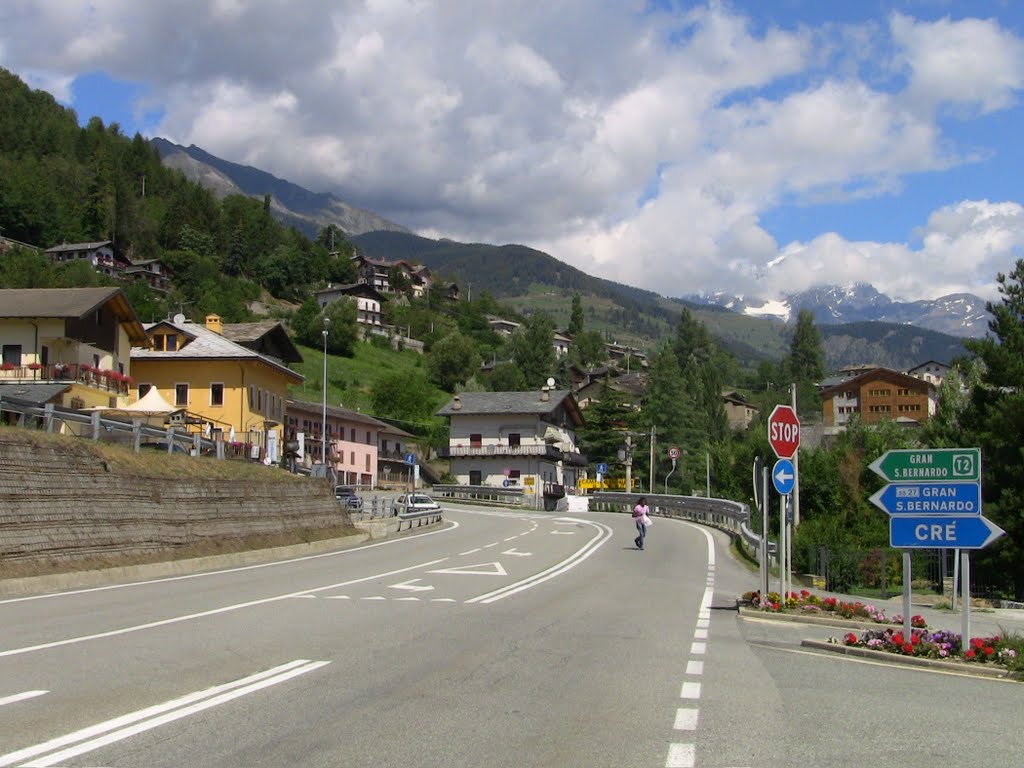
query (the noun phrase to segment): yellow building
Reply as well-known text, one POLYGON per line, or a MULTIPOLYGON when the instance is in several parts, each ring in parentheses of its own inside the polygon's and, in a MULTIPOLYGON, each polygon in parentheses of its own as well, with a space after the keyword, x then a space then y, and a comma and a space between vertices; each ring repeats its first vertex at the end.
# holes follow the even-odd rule
POLYGON ((120 407, 128 404, 130 392, 130 347, 146 343, 146 334, 140 321, 121 289, 114 287, 55 289, 3 289, 0 293, 0 395, 38 404, 51 403, 69 408, 120 407))
POLYGON ((208 315, 204 324, 193 323, 179 314, 173 320, 147 324, 148 346, 131 350, 132 369, 139 399, 155 386, 168 402, 185 412, 184 424, 192 431, 200 430, 214 439, 220 437, 229 442, 234 450, 248 457, 273 463, 280 459, 289 385, 302 384, 304 377, 288 368, 287 363, 301 361, 301 357, 278 322, 224 325, 218 315, 208 315))

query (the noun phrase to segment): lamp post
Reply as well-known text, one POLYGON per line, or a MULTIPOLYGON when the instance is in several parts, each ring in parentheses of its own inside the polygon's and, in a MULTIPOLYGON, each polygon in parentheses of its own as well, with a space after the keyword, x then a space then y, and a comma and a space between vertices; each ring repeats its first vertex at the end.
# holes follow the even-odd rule
POLYGON ((322 464, 326 467, 327 443, 327 341, 329 332, 330 318, 324 316, 322 333, 323 339, 323 375, 322 390, 323 400, 322 423, 322 464))

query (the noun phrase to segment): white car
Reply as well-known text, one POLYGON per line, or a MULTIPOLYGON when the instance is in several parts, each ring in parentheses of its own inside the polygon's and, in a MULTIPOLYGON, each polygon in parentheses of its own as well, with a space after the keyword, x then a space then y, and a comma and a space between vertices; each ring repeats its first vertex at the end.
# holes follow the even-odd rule
POLYGON ((425 514, 442 511, 441 506, 435 502, 432 498, 425 494, 421 493, 407 493, 399 496, 394 503, 394 510, 396 515, 418 514, 420 513, 425 514))

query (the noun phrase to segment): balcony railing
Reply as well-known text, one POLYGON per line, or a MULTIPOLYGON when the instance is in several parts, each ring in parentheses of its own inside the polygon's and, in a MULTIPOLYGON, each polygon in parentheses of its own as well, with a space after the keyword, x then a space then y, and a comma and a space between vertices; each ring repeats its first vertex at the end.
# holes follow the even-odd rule
POLYGON ((31 363, 26 365, 16 366, 9 364, 0 365, 0 381, 14 383, 45 383, 76 382, 121 395, 128 395, 132 379, 114 370, 100 370, 91 365, 62 363, 43 365, 36 363, 31 363))
POLYGON ((562 457, 562 452, 556 446, 532 444, 524 445, 506 445, 493 444, 477 446, 454 446, 442 447, 439 451, 439 455, 443 458, 470 457, 482 457, 537 456, 557 460, 562 457))

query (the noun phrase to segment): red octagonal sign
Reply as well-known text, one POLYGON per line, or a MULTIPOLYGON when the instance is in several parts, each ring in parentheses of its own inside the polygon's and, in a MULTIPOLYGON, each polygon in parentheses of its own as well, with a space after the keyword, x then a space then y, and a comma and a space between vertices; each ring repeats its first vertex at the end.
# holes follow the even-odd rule
POLYGON ((800 439, 800 422, 792 407, 785 405, 776 405, 771 414, 768 421, 768 438, 771 446, 777 457, 789 459, 793 457, 799 447, 800 439))

